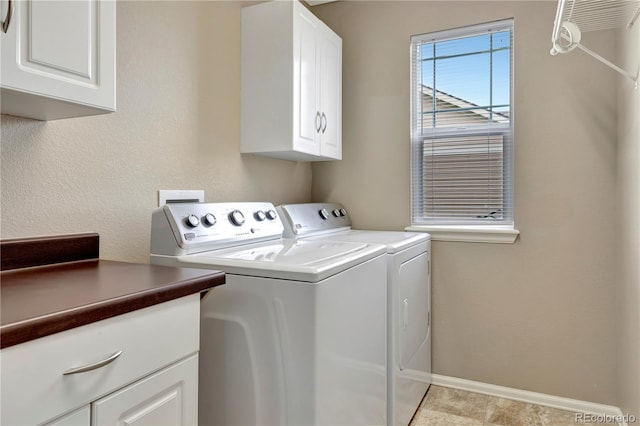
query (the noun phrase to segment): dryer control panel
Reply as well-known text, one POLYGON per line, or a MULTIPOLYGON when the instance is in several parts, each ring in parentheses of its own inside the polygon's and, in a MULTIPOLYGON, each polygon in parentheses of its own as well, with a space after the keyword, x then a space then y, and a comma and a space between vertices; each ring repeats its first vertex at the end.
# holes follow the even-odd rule
POLYGON ((188 254, 249 243, 281 238, 283 233, 283 226, 273 204, 265 202, 239 202, 237 203, 184 203, 168 204, 156 210, 152 215, 151 248, 151 254, 179 255, 188 254))
POLYGON ((351 220, 347 211, 341 204, 335 203, 307 203, 305 204, 291 204, 278 206, 277 210, 281 218, 284 225, 284 234, 286 238, 305 236, 320 234, 327 232, 334 232, 342 229, 347 230, 351 228, 351 220))

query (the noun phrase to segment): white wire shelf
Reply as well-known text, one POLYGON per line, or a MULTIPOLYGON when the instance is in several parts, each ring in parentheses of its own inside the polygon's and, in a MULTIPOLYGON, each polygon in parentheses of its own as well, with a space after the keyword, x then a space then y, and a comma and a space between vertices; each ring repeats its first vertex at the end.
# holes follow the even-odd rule
POLYGON ((605 58, 581 44, 582 33, 596 31, 620 28, 630 28, 637 23, 640 13, 640 0, 559 0, 553 29, 551 54, 567 53, 577 48, 581 50, 635 82, 638 88, 638 69, 633 73, 621 68, 605 58))

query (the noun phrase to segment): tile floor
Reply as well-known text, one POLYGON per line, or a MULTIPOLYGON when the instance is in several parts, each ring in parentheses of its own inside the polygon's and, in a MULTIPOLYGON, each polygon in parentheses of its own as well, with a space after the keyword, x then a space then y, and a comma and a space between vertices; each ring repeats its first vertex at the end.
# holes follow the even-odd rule
POLYGON ((576 421, 575 413, 547 407, 454 389, 432 385, 423 401, 410 426, 574 426, 586 423, 576 421))

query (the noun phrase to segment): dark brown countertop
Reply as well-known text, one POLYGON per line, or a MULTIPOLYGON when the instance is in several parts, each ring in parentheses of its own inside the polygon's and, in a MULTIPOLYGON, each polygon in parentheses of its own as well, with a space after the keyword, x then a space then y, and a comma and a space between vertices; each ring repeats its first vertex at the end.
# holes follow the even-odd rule
MULTIPOLYGON (((7 347, 167 301, 207 290, 225 282, 224 272, 210 270, 168 267, 156 265, 139 264, 93 259, 85 259, 56 264, 5 270, 1 271, 0 292, 0 348, 7 347)), ((52 245, 58 252, 62 250, 60 242, 56 240, 58 244, 52 245)), ((84 239, 89 237, 97 239, 95 234, 79 236, 84 239)), ((71 246, 78 247, 77 238, 71 246)), ((3 264, 8 263, 3 252, 3 264)), ((2 250, 6 247, 3 241, 2 250)))

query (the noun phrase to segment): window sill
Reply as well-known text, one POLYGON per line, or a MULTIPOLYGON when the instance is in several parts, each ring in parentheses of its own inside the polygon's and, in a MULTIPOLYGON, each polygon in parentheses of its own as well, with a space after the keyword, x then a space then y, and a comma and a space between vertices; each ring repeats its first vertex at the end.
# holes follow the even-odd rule
POLYGON ((460 226, 456 227, 436 226, 426 226, 410 226, 405 228, 406 231, 421 232, 426 232, 430 234, 433 241, 466 242, 513 244, 516 240, 520 232, 515 229, 494 227, 480 227, 460 226))

